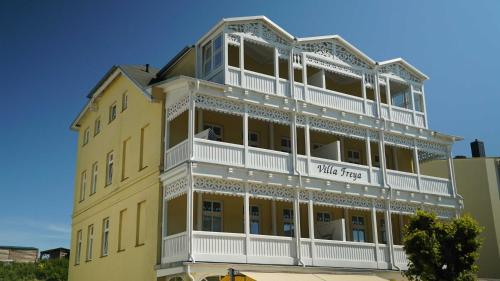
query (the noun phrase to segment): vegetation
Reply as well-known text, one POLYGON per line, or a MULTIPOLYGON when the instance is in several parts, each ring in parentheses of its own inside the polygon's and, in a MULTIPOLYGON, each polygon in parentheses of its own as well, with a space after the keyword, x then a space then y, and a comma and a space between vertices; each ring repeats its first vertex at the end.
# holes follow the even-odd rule
POLYGON ((68 259, 57 259, 53 260, 45 260, 35 263, 0 263, 0 281, 66 281, 68 278, 68 259))
POLYGON ((418 211, 415 215, 411 217, 410 222, 405 228, 404 239, 404 247, 409 260, 409 269, 404 274, 410 281, 445 281, 449 280, 460 281, 465 281, 476 280, 475 273, 478 269, 475 262, 479 255, 478 251, 481 245, 481 241, 478 237, 481 231, 481 228, 476 221, 467 215, 448 221, 444 221, 438 220, 435 214, 418 211))

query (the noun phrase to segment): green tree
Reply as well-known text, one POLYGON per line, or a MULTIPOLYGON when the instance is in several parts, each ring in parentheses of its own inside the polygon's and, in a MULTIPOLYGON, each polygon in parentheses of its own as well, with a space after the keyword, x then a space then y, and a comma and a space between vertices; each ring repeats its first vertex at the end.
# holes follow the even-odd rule
POLYGON ((68 273, 68 259, 58 259, 54 260, 44 260, 37 263, 0 263, 0 281, 66 281, 68 273))
POLYGON ((409 260, 409 268, 404 274, 410 281, 468 281, 475 280, 475 272, 479 269, 475 263, 479 255, 478 251, 481 245, 481 241, 478 236, 481 232, 481 228, 475 220, 467 215, 447 221, 438 220, 435 214, 427 213, 423 211, 417 211, 416 215, 412 216, 409 223, 404 230, 404 237, 403 241, 405 250, 409 260))

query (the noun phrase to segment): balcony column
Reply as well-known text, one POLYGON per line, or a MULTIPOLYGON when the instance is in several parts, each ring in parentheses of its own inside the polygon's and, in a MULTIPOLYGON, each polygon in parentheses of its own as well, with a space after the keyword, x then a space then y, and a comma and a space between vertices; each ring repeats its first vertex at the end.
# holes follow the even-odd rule
POLYGON ((350 234, 351 229, 350 225, 349 212, 347 208, 344 208, 345 227, 344 230, 344 241, 350 241, 351 239, 351 232, 350 234))
POLYGON ((326 79, 325 70, 323 69, 321 69, 322 86, 323 89, 326 89, 326 79))
POLYGON ((309 96, 307 84, 307 70, 306 59, 306 55, 304 52, 301 54, 302 66, 302 78, 304 90, 304 99, 307 103, 309 100, 309 96))
POLYGON ((372 179, 373 177, 372 172, 372 168, 371 149, 371 145, 370 130, 368 129, 366 129, 366 138, 365 145, 367 164, 369 169, 368 174, 368 182, 371 183, 372 183, 372 179))
POLYGON ((186 219, 186 230, 188 238, 188 243, 187 241, 188 247, 188 258, 189 262, 194 260, 193 255, 193 184, 192 167, 192 163, 189 163, 189 168, 190 172, 186 196, 186 209, 187 207, 186 214, 187 214, 186 219))
POLYGON ((299 190, 298 187, 295 191, 295 194, 293 204, 294 232, 295 240, 296 252, 297 264, 300 264, 301 260, 301 242, 300 221, 300 213, 299 194, 299 190))
POLYGON ((362 73, 361 79, 362 79, 361 83, 362 89, 363 107, 363 113, 366 114, 367 114, 367 110, 368 106, 367 102, 366 87, 366 78, 365 73, 362 73))
POLYGON ((169 148, 170 144, 170 122, 167 117, 168 109, 169 108, 165 108, 165 122, 164 141, 164 150, 163 169, 165 172, 168 167, 169 167, 169 163, 167 163, 167 152, 169 148))
POLYGON ((195 126, 194 121, 195 123, 195 107, 194 96, 195 94, 193 90, 190 94, 189 102, 188 117, 188 132, 189 148, 189 152, 190 160, 193 160, 194 154, 194 144, 195 126))
POLYGON ((244 153, 243 162, 245 167, 249 166, 248 165, 248 120, 248 106, 246 103, 244 106, 243 126, 243 137, 244 153))
POLYGON ((392 230, 392 223, 390 206, 390 202, 388 199, 386 202, 386 209, 384 213, 385 225, 386 236, 387 244, 388 247, 390 252, 389 253, 390 269, 392 269, 392 265, 394 264, 393 258, 394 256, 394 252, 393 254, 394 249, 392 230))
POLYGON ((277 201, 273 200, 271 202, 271 206, 272 224, 272 234, 273 236, 277 236, 277 221, 276 214, 277 216, 276 209, 276 202, 277 201))
POLYGON ((278 48, 275 47, 274 50, 274 66, 275 84, 275 93, 279 95, 282 94, 284 95, 282 96, 286 96, 286 93, 279 93, 279 88, 280 90, 279 83, 279 53, 278 48))
POLYGON ((246 82, 244 68, 244 36, 240 36, 240 42, 239 55, 240 69, 240 73, 241 81, 240 83, 242 88, 246 88, 246 82))
POLYGON ((373 85, 374 89, 377 112, 376 115, 379 119, 380 118, 382 117, 381 108, 380 88, 378 74, 377 66, 374 73, 373 72, 374 80, 373 85))
POLYGON ((388 116, 389 120, 393 120, 392 115, 392 103, 390 95, 390 78, 386 77, 386 94, 385 92, 388 108, 388 116))
POLYGON ((425 128, 428 128, 428 122, 427 117, 426 104, 424 90, 424 85, 421 85, 422 107, 424 115, 424 121, 425 119, 424 125, 425 123, 425 128))
POLYGON ((452 156, 451 146, 448 146, 448 170, 449 179, 451 184, 451 190, 453 198, 456 198, 457 190, 455 176, 454 168, 454 164, 452 156))
POLYGON ((314 217, 314 213, 313 196, 311 191, 309 191, 308 210, 308 225, 309 233, 311 244, 310 243, 311 248, 310 249, 311 253, 312 265, 314 265, 315 261, 316 253, 315 242, 315 238, 314 217))
POLYGON ((372 235, 373 241, 375 245, 375 256, 377 264, 378 264, 381 258, 379 254, 379 249, 378 232, 377 228, 376 209, 375 200, 372 200, 371 220, 372 224, 372 235))
POLYGON ((417 126, 417 119, 415 106, 414 91, 413 84, 410 84, 410 95, 412 107, 412 114, 413 122, 414 126, 417 126))
POLYGON ((250 210, 249 212, 250 207, 249 198, 250 200, 250 195, 248 189, 248 183, 245 183, 245 187, 244 206, 244 222, 245 242, 245 253, 247 261, 248 263, 248 257, 250 253, 250 224, 250 210))
POLYGON ((307 159, 307 166, 306 168, 307 174, 311 174, 311 163, 310 144, 310 129, 309 118, 310 117, 306 116, 306 122, 304 131, 305 139, 305 151, 307 159))
POLYGON ((413 163, 415 168, 415 172, 417 175, 417 188, 420 192, 421 186, 421 175, 419 163, 418 149, 416 140, 414 140, 413 157, 413 163))

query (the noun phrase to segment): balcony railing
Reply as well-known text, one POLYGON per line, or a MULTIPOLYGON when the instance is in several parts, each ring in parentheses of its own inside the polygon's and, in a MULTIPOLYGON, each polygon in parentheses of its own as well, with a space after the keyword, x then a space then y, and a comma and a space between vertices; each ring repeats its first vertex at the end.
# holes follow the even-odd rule
MULTIPOLYGON (((245 234, 234 233, 214 232, 193 231, 192 252, 193 258, 198 261, 243 263, 289 265, 296 264, 297 255, 295 238, 289 237, 261 235, 250 235, 247 241, 245 234)), ((390 258, 389 247, 380 243, 378 247, 373 243, 366 243, 315 239, 313 244, 309 238, 301 238, 300 252, 302 260, 306 265, 340 267, 376 268, 385 269, 389 268, 390 258)), ((187 232, 169 236, 163 239, 162 263, 186 261, 188 253, 188 239, 187 232)), ((401 246, 395 246, 395 262, 399 267, 406 268, 407 261, 406 256, 401 246)))
MULTIPOLYGON (((294 94, 296 98, 314 104, 353 113, 367 115, 372 117, 376 117, 376 103, 370 99, 365 100, 362 98, 343 93, 308 85, 306 86, 302 83, 294 82, 294 94)), ((231 85, 243 87, 252 90, 268 94, 274 94, 279 96, 290 97, 290 87, 289 81, 281 78, 277 79, 271 76, 247 70, 242 71, 238 68, 228 66, 228 74, 227 83, 231 85), (243 80, 241 75, 243 72, 243 80)), ((389 114, 389 105, 381 104, 381 117, 398 123, 420 127, 426 127, 425 114, 420 112, 413 113, 413 111, 403 108, 392 106, 390 110, 392 114, 389 114)))
MULTIPOLYGON (((217 164, 228 165, 234 167, 243 167, 271 172, 294 174, 292 154, 268 149, 248 147, 248 152, 245 156, 245 149, 243 145, 222 142, 195 138, 193 146, 195 161, 217 164)), ((381 172, 379 168, 361 165, 321 158, 298 155, 297 160, 298 169, 302 175, 329 180, 357 184, 365 184, 380 185, 382 178, 381 172)), ((391 170, 387 170, 387 179, 392 188, 405 191, 429 193, 448 196, 452 195, 451 182, 446 179, 421 175, 419 179, 417 174, 391 170)), ((186 140, 169 149, 166 153, 166 170, 170 169, 185 161, 189 158, 189 142, 186 140)))

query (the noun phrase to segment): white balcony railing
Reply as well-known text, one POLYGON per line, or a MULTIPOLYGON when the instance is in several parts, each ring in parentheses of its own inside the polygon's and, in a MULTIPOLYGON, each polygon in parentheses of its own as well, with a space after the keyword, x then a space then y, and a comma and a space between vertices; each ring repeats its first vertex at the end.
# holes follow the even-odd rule
MULTIPOLYGON (((213 232, 193 231, 193 258, 197 261, 244 263, 295 265, 297 256, 295 238, 289 237, 261 235, 250 235, 247 241, 245 234, 235 233, 213 232)), ((381 244, 377 247, 374 243, 365 243, 330 240, 322 240, 316 239, 313 244, 311 239, 301 238, 300 249, 303 262, 307 265, 341 267, 374 268, 385 269, 389 268, 390 255, 388 246, 381 244)), ((183 232, 163 239, 162 262, 186 261, 188 251, 187 234, 183 232)), ((406 266, 407 262, 406 256, 401 246, 395 246, 395 261, 398 266, 406 266)))
MULTIPOLYGON (((289 174, 293 174, 292 154, 273 150, 252 147, 248 147, 248 152, 245 156, 245 147, 241 145, 195 138, 193 146, 195 161, 239 167, 246 167, 259 170, 289 174)), ((314 157, 307 158, 303 155, 298 155, 297 160, 298 168, 302 175, 347 183, 380 185, 382 178, 380 169, 375 167, 370 170, 367 166, 332 160, 314 157)), ((452 195, 451 182, 446 179, 420 175, 420 188, 417 174, 391 170, 387 170, 387 181, 394 189, 443 195, 452 195)), ((166 151, 166 169, 171 169, 189 158, 189 147, 187 139, 166 151)))
MULTIPOLYGON (((374 117, 377 117, 377 107, 374 101, 367 99, 366 102, 363 98, 310 85, 305 85, 302 83, 294 82, 294 96, 298 99, 318 105, 358 114, 362 114, 374 117)), ((230 85, 244 87, 248 89, 268 94, 274 94, 279 96, 290 97, 290 84, 288 80, 267 75, 247 70, 243 70, 228 65, 226 82, 230 85)), ((386 104, 381 104, 381 117, 402 124, 425 128, 426 126, 426 117, 424 113, 420 112, 414 112, 411 110, 394 106, 391 107, 391 112, 389 115, 389 106, 386 104)))

